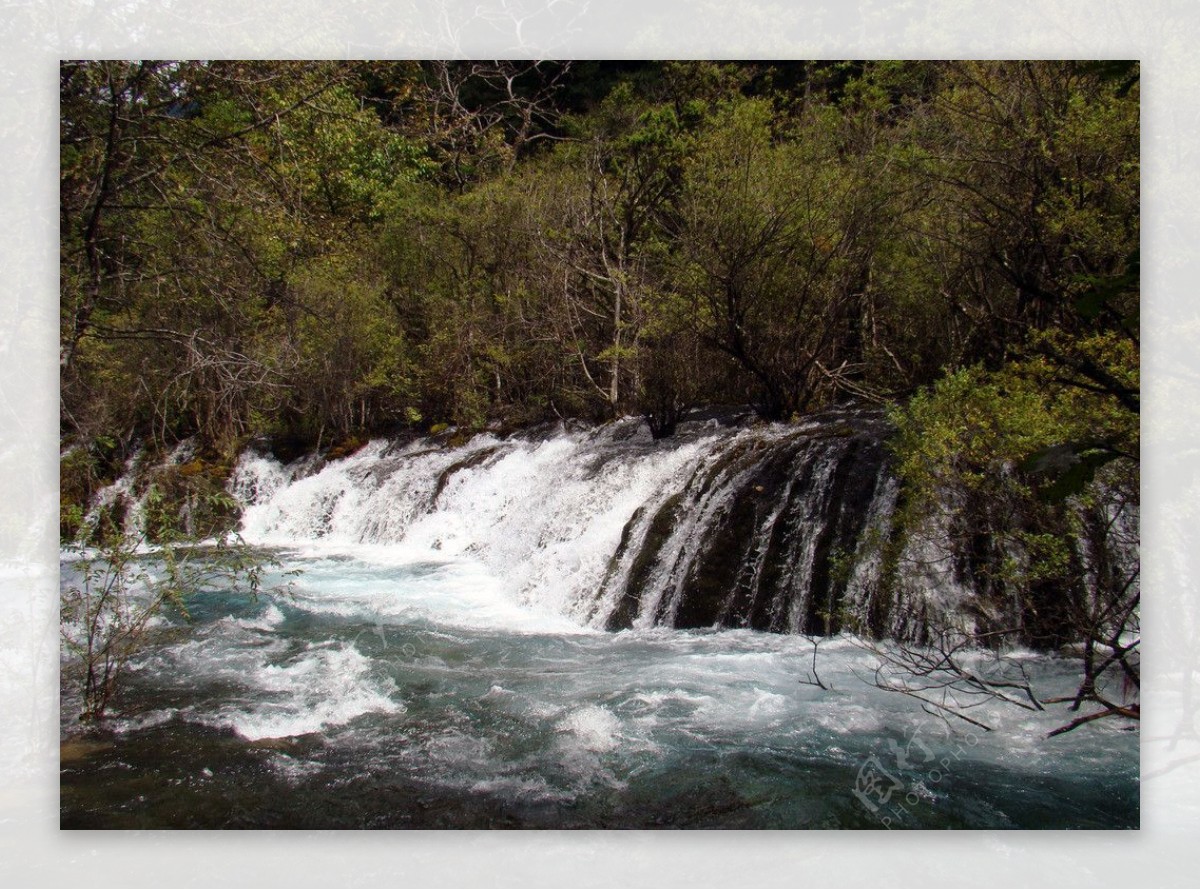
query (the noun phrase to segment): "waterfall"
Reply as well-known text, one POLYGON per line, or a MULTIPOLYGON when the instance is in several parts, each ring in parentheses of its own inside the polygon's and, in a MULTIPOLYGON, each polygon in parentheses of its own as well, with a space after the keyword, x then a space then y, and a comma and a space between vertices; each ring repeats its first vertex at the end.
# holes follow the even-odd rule
MULTIPOLYGON (((265 550, 262 591, 253 599, 218 582, 190 590, 187 616, 164 609, 127 674, 111 757, 132 749, 166 784, 182 762, 222 799, 260 806, 293 796, 308 824, 403 825, 455 825, 607 827, 676 824, 681 812, 701 827, 734 813, 761 827, 797 824, 876 825, 877 813, 856 800, 866 768, 885 768, 907 784, 904 810, 880 810, 910 826, 984 825, 1137 825, 1137 737, 1118 721, 1095 721, 1066 748, 1040 741, 1071 718, 1066 705, 1079 687, 1078 661, 1020 647, 1002 659, 984 648, 962 648, 954 658, 984 685, 1030 682, 1045 710, 1017 709, 1003 696, 952 689, 982 731, 967 737, 894 685, 921 676, 902 669, 944 630, 1022 627, 1024 600, 964 557, 960 525, 977 517, 951 498, 915 518, 891 466, 888 424, 880 412, 845 409, 786 425, 691 419, 669 440, 655 441, 643 421, 628 419, 594 428, 569 424, 505 436, 380 438, 360 448, 280 461, 265 446, 247 449, 222 484, 238 503, 242 539, 265 550), (1080 803, 1048 823, 1066 788, 1080 803)), ((1098 498, 1084 515, 1090 530, 1076 539, 1082 583, 1071 594, 1119 589, 1137 557, 1135 508, 1098 498)), ((179 448, 160 465, 144 455, 97 501, 117 518, 138 522, 138 503, 179 505, 182 520, 203 500, 180 482, 198 479, 204 462, 179 448), (156 483, 174 499, 150 498, 156 483)), ((121 769, 96 767, 65 772, 133 813, 148 809, 121 769)), ((159 794, 156 813, 194 824, 191 798, 175 807, 159 794)), ((64 714, 79 714, 79 694, 65 687, 64 714)), ((67 585, 81 570, 68 556, 62 564, 67 585)), ((960 675, 950 670, 931 678, 932 690, 960 675)))
MULTIPOLYGON (((372 560, 407 564, 452 563, 475 570, 512 607, 527 606, 585 629, 738 628, 790 634, 826 635, 844 630, 870 637, 924 642, 944 630, 978 633, 1010 628, 1060 646, 1055 615, 1064 596, 1085 597, 1127 586, 1138 561, 1138 507, 1103 487, 1062 514, 1061 533, 1071 535, 1079 581, 1070 591, 1007 582, 1005 572, 1030 558, 1007 534, 973 544, 962 523, 989 524, 961 491, 947 491, 945 502, 925 516, 898 515, 902 488, 892 470, 888 442, 892 430, 881 411, 837 408, 792 424, 746 424, 744 418, 695 415, 671 439, 655 440, 643 420, 630 418, 597 427, 563 423, 505 436, 485 432, 467 440, 444 436, 376 439, 354 453, 334 459, 314 452, 286 464, 253 446, 242 453, 225 487, 240 506, 241 536, 249 543, 271 547, 371 551, 372 560)), ((194 446, 186 441, 155 464, 143 449, 132 455, 122 476, 96 494, 88 519, 138 534, 146 523, 146 498, 159 485, 187 531, 212 525, 191 515, 208 501, 190 487, 194 446)))
POLYGON ((229 488, 243 505, 242 534, 248 541, 265 545, 384 546, 410 560, 477 560, 514 600, 554 611, 585 625, 614 630, 632 627, 743 627, 781 632, 827 633, 867 619, 880 586, 879 541, 885 538, 896 496, 883 442, 887 427, 876 412, 844 411, 817 416, 800 425, 723 426, 715 421, 685 423, 674 440, 654 441, 642 421, 629 419, 594 429, 560 429, 503 438, 485 433, 454 447, 428 439, 402 442, 376 440, 350 456, 321 465, 310 458, 287 465, 252 450, 241 456, 229 488))

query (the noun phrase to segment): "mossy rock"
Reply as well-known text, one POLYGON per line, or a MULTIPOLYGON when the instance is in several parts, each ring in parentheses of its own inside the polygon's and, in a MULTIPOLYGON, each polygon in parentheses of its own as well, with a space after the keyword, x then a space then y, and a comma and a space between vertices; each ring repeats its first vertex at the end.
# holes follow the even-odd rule
POLYGON ((205 473, 207 466, 203 460, 197 458, 179 466, 178 471, 183 477, 193 477, 205 473))
POLYGON ((128 503, 124 497, 115 500, 111 503, 98 508, 95 513, 95 522, 90 530, 82 526, 79 531, 88 531, 83 543, 99 545, 118 539, 125 534, 125 522, 128 512, 128 503))
MULTIPOLYGON (((655 514, 639 545, 628 575, 623 592, 606 624, 607 630, 619 630, 631 628, 640 610, 642 593, 648 588, 650 578, 659 561, 661 553, 677 524, 683 496, 681 492, 669 497, 655 514)), ((623 557, 632 542, 632 533, 644 515, 644 507, 638 509, 623 530, 620 545, 613 559, 615 563, 623 557)), ((609 575, 616 569, 614 564, 609 567, 609 575)))
POLYGON ((325 454, 325 461, 333 461, 348 457, 356 453, 368 444, 368 440, 357 436, 350 436, 336 442, 325 454))
POLYGON ((453 476, 460 472, 474 468, 485 462, 495 454, 498 449, 494 447, 480 451, 454 463, 440 474, 435 486, 435 490, 430 500, 430 504, 435 504, 453 476))

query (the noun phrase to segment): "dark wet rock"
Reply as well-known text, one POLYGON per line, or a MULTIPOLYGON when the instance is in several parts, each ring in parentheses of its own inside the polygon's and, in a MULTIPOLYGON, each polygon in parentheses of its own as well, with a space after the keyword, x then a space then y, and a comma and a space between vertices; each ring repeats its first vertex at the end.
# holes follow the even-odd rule
POLYGON ((438 499, 454 475, 479 466, 489 460, 499 451, 499 447, 490 447, 481 450, 470 455, 465 458, 454 463, 440 474, 430 501, 431 508, 437 503, 438 499))

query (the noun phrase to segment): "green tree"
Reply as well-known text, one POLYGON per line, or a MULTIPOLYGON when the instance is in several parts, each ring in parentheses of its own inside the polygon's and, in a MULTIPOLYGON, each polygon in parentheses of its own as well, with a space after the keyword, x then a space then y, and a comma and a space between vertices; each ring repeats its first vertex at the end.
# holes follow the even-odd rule
POLYGON ((413 348, 388 297, 382 275, 354 257, 327 255, 303 265, 289 276, 288 289, 305 309, 285 325, 286 335, 275 346, 283 355, 277 363, 287 367, 286 388, 281 412, 294 432, 309 440, 329 441, 329 437, 344 438, 356 432, 381 428, 394 418, 403 416, 418 403, 415 381, 416 370, 413 348))
POLYGON ((655 105, 639 100, 630 84, 622 84, 584 121, 576 122, 575 142, 561 153, 553 173, 552 215, 541 243, 542 263, 566 270, 556 296, 583 379, 611 417, 634 406, 644 387, 641 352, 656 348, 656 340, 648 334, 649 296, 664 275, 663 264, 670 249, 665 232, 681 183, 682 166, 694 143, 692 131, 704 112, 695 102, 678 110, 672 105, 655 105))
POLYGON ((860 360, 862 298, 869 285, 871 262, 878 240, 877 221, 886 213, 887 191, 880 188, 888 169, 843 160, 835 109, 812 112, 802 127, 784 137, 773 132, 772 107, 762 100, 744 100, 727 105, 706 132, 687 172, 680 213, 678 286, 692 299, 699 331, 707 342, 734 360, 756 384, 755 404, 764 418, 781 419, 825 401, 860 360))
MULTIPOLYGON (((1138 425, 1137 416, 1112 394, 1073 385, 1041 357, 991 373, 978 366, 947 376, 894 414, 899 430, 896 446, 907 504, 901 518, 903 534, 923 540, 948 564, 970 577, 981 598, 977 611, 980 616, 1015 615, 1016 628, 984 617, 980 638, 1001 636, 1039 647, 1080 646, 1084 677, 1071 705, 1076 711, 1087 701, 1101 707, 1090 716, 1137 716, 1137 706, 1126 699, 1139 688, 1138 425)), ((1136 352, 1120 339, 1110 337, 1077 345, 1127 387, 1137 387, 1136 352)))
POLYGON ((1077 62, 971 63, 945 64, 940 73, 940 89, 914 127, 916 169, 938 196, 938 218, 929 218, 928 236, 946 240, 957 249, 961 271, 955 274, 957 309, 972 321, 966 353, 994 364, 1021 350, 1031 332, 1057 326, 1070 336, 1093 328, 1097 320, 1110 327, 1136 310, 1136 284, 1099 308, 1094 299, 1096 282, 1115 280, 1130 273, 1138 244, 1138 71, 1136 63, 1112 68, 1077 62))
POLYGON ((422 174, 420 154, 356 101, 357 69, 344 63, 238 62, 67 62, 62 65, 63 399, 66 428, 86 436, 113 430, 165 440, 198 433, 211 442, 231 444, 251 431, 255 418, 278 412, 288 368, 280 366, 272 326, 309 311, 289 284, 296 269, 314 257, 360 243, 360 227, 379 217, 395 190, 422 174))

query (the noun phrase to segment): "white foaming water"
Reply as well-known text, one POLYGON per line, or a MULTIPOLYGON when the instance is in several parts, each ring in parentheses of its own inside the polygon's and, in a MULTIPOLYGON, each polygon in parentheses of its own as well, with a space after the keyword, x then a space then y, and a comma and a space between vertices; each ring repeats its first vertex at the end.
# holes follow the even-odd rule
POLYGON ((881 583, 883 567, 883 548, 878 546, 878 542, 885 539, 899 495, 899 484, 895 478, 887 474, 880 474, 868 517, 864 525, 864 532, 857 544, 854 563, 846 586, 845 600, 852 605, 857 620, 864 626, 867 622, 867 605, 872 592, 881 583))
POLYGON ((236 619, 236 623, 241 627, 247 629, 268 631, 279 625, 284 619, 284 615, 277 605, 271 602, 259 617, 252 619, 236 619))
MULTIPOLYGON (((105 511, 124 501, 129 507, 124 518, 124 529, 127 535, 134 537, 138 534, 142 502, 133 498, 133 488, 138 470, 144 458, 144 450, 139 448, 127 459, 123 472, 111 483, 101 488, 96 494, 84 520, 85 526, 96 527, 105 511)), ((69 453, 64 451, 63 459, 69 453)))
POLYGON ((158 681, 191 688, 197 681, 235 690, 214 709, 191 707, 181 713, 186 720, 229 729, 249 740, 296 736, 337 728, 367 714, 399 714, 405 711, 394 682, 352 644, 333 640, 308 643, 298 652, 287 638, 255 630, 254 623, 227 619, 211 624, 201 636, 181 644, 163 647, 150 659, 135 666, 138 672, 153 674, 158 681))
MULTIPOLYGON (((1063 708, 1027 713, 992 700, 969 712, 995 729, 986 733, 927 714, 911 698, 875 688, 872 679, 879 658, 859 640, 846 637, 821 640, 816 664, 826 690, 807 683, 815 643, 805 637, 736 630, 691 632, 664 628, 603 633, 585 630, 566 617, 517 603, 499 592, 481 564, 466 560, 408 565, 288 551, 283 567, 303 569, 293 595, 265 594, 257 604, 208 599, 191 626, 177 625, 131 667, 141 714, 115 724, 123 739, 147 737, 173 724, 223 728, 246 740, 293 739, 282 747, 248 746, 263 775, 296 789, 335 788, 367 808, 374 792, 415 784, 423 799, 446 799, 523 811, 534 821, 559 813, 565 824, 617 825, 640 806, 660 806, 668 816, 689 807, 706 819, 711 807, 768 807, 759 826, 801 825, 791 806, 807 811, 849 801, 862 765, 879 762, 915 794, 935 794, 906 825, 914 827, 977 819, 988 799, 975 788, 975 776, 999 775, 1000 811, 989 824, 1020 825, 1029 792, 1051 799, 1037 783, 1082 769, 1089 776, 1136 768, 1137 738, 1115 722, 1100 721, 1067 745, 1045 743, 1045 733, 1063 723, 1063 708), (936 778, 898 766, 903 755, 916 766, 948 760, 936 778), (591 824, 583 812, 612 803, 618 814, 591 824)), ((1068 664, 1027 653, 1026 659, 1042 696, 1070 693, 1075 673, 1068 664)), ((212 748, 202 763, 223 775, 212 748)))
POLYGON ((327 464, 313 475, 295 479, 296 472, 260 455, 246 454, 236 469, 230 489, 244 502, 243 535, 254 544, 314 546, 402 564, 422 560, 473 563, 484 567, 472 580, 481 591, 576 621, 602 625, 606 612, 596 613, 594 601, 627 522, 640 507, 651 511, 689 478, 712 444, 713 438, 681 446, 608 449, 594 435, 575 433, 536 443, 479 436, 460 448, 431 447, 422 442, 395 449, 377 440, 350 457, 327 464))
POLYGON ((391 679, 373 674, 371 661, 352 646, 329 645, 315 648, 282 664, 264 664, 257 667, 247 681, 255 692, 254 700, 243 705, 228 705, 203 719, 213 725, 231 728, 242 737, 252 740, 303 735, 345 725, 356 718, 371 713, 397 714, 405 708, 396 698, 395 684, 391 679))
MULTIPOLYGON (((664 553, 672 554, 672 558, 661 561, 652 573, 633 626, 646 630, 653 626, 656 614, 664 598, 668 599, 669 606, 665 614, 672 619, 678 607, 679 592, 687 572, 699 553, 702 543, 701 531, 725 505, 725 489, 732 486, 713 485, 706 491, 685 491, 684 517, 675 526, 663 548, 664 553)), ((621 569, 624 576, 631 570, 635 555, 632 551, 627 554, 621 569)), ((710 462, 719 459, 719 453, 714 450, 705 456, 710 462)), ((647 508, 643 524, 649 523, 654 513, 647 508)), ((737 483, 739 476, 735 475, 733 482, 737 483)), ((613 586, 619 589, 623 584, 613 586)))
POLYGON ((314 553, 306 560, 303 574, 295 580, 289 605, 309 613, 364 621, 384 626, 426 621, 452 627, 502 630, 512 632, 579 633, 585 630, 576 622, 542 605, 523 605, 507 594, 501 582, 478 562, 466 559, 411 562, 411 549, 374 546, 351 548, 353 558, 314 553))
POLYGON ((588 706, 572 712, 557 725, 559 732, 570 734, 581 748, 594 752, 606 752, 615 749, 620 743, 621 720, 605 708, 597 706, 588 706))

